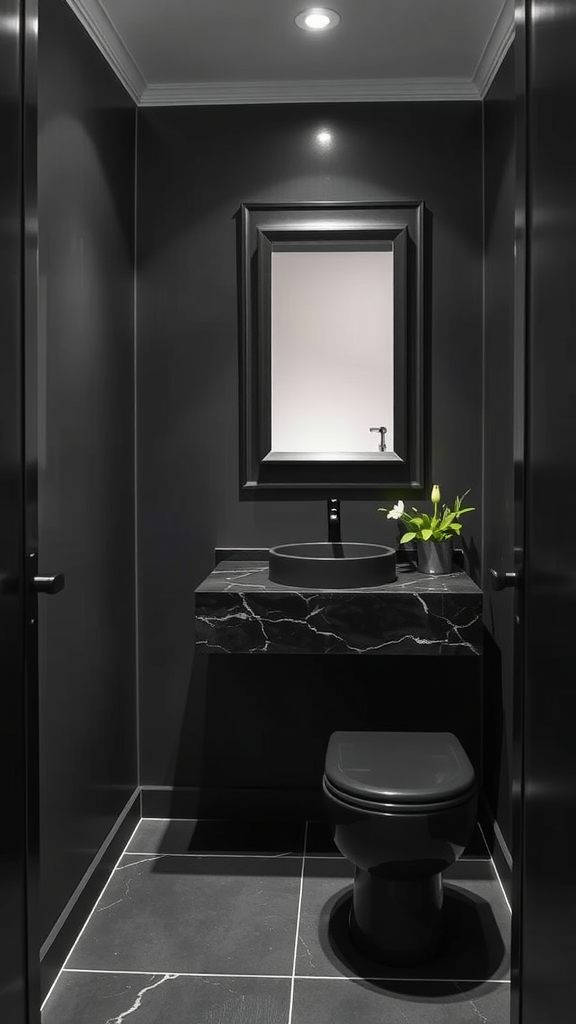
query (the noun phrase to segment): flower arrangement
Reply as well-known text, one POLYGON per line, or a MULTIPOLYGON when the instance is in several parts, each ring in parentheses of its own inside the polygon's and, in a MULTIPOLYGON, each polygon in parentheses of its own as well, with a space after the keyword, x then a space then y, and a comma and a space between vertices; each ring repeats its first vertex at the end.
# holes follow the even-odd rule
POLYGON ((431 501, 434 506, 434 512, 431 516, 412 507, 413 516, 405 511, 404 501, 399 500, 390 511, 380 507, 378 511, 387 513, 387 518, 402 521, 406 527, 406 531, 400 539, 400 543, 408 543, 413 540, 443 542, 459 535, 462 529, 462 525, 459 520, 464 513, 474 511, 474 507, 463 507, 463 500, 470 492, 470 488, 461 496, 456 497, 452 509, 449 505, 443 504, 439 513, 438 509, 441 499, 440 489, 438 485, 434 485, 431 492, 431 501))

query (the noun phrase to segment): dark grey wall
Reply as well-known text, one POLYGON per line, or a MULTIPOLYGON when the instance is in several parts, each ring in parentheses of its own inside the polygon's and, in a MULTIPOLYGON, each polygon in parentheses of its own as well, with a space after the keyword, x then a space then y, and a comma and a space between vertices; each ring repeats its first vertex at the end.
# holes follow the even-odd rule
MULTIPOLYGON (((353 701, 365 718, 375 690, 379 708, 411 679, 417 689, 438 679, 436 708, 448 706, 447 694, 463 670, 422 659, 378 660, 378 666, 344 658, 328 673, 315 660, 214 659, 208 668, 199 658, 193 668, 193 590, 211 568, 215 545, 262 545, 325 538, 325 502, 238 500, 238 354, 235 215, 241 202, 263 201, 420 199, 430 210, 428 280, 430 319, 427 346, 431 385, 431 480, 440 482, 447 497, 470 486, 477 506, 481 500, 482 278, 481 104, 411 103, 144 109, 138 113, 138 300, 139 532, 142 783, 215 786, 233 778, 236 785, 281 785, 296 779, 304 786, 315 776, 325 733, 332 724, 351 724, 353 701), (305 730, 310 754, 297 770, 290 764, 289 753, 305 730), (329 151, 316 145, 315 132, 328 126, 335 140, 329 151)), ((396 532, 376 511, 379 500, 342 502, 344 539, 387 542, 396 532)), ((467 658, 465 674, 468 702, 463 728, 479 729, 476 667, 467 658)), ((480 514, 468 517, 467 533, 478 550, 480 514)), ((405 721, 408 708, 394 720, 405 721)))
POLYGON ((488 575, 491 566, 500 572, 511 571, 514 563, 514 533, 513 372, 515 153, 515 82, 514 51, 510 49, 484 102, 485 232, 485 332, 484 459, 484 619, 487 632, 484 663, 484 784, 489 803, 509 850, 511 846, 511 781, 512 759, 514 595, 512 590, 493 592, 488 575))
POLYGON ((39 30, 39 217, 40 259, 39 356, 39 461, 40 571, 66 573, 66 590, 58 596, 40 598, 41 776, 41 864, 42 938, 46 936, 94 857, 136 785, 134 495, 133 283, 135 112, 132 103, 64 0, 42 0, 39 30))

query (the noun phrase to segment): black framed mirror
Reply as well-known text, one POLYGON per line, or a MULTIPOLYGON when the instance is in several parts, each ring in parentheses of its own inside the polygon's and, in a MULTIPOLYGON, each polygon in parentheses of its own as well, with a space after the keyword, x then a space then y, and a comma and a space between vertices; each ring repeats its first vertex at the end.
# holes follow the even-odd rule
POLYGON ((424 486, 423 273, 423 238, 424 204, 416 200, 399 203, 354 203, 243 204, 240 211, 240 275, 241 489, 254 494, 279 492, 418 491, 424 486))

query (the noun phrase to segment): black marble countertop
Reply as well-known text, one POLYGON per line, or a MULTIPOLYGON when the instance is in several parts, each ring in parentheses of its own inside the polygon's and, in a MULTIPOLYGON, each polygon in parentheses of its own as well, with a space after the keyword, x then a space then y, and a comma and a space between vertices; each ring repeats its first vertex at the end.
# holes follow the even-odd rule
POLYGON ((397 567, 397 581, 376 587, 332 590, 288 586, 270 581, 268 573, 268 564, 266 560, 231 559, 219 562, 197 589, 196 594, 225 592, 298 593, 325 595, 329 594, 350 595, 354 594, 445 593, 471 594, 481 596, 481 590, 464 571, 460 570, 445 575, 435 576, 421 573, 409 562, 398 562, 397 567))
POLYGON ((291 587, 269 581, 267 561, 262 559, 233 558, 219 563, 195 591, 196 648, 208 653, 395 654, 479 655, 482 647, 482 592, 467 574, 461 570, 442 576, 431 576, 420 573, 408 562, 398 562, 396 582, 376 587, 333 590, 291 587))

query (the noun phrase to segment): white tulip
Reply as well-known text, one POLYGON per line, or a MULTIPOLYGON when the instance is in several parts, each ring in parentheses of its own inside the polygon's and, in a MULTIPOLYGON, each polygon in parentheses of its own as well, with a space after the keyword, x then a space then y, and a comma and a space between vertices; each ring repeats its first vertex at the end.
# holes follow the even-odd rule
POLYGON ((387 517, 389 519, 394 519, 396 520, 400 519, 404 512, 404 502, 400 499, 390 512, 388 512, 387 517))

